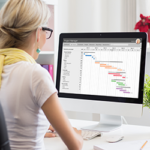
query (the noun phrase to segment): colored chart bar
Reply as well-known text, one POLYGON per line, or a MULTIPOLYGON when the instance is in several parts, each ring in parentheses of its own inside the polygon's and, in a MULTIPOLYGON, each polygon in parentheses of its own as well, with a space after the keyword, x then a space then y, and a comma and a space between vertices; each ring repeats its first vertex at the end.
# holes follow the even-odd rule
POLYGON ((121 75, 112 75, 115 76, 123 76, 121 75))
POLYGON ((117 82, 117 84, 125 84, 122 82, 117 82))
POLYGON ((106 67, 108 65, 104 64, 100 64, 100 67, 106 67))
POLYGON ((111 80, 111 82, 116 82, 116 80, 111 80))
POLYGON ((91 55, 84 55, 87 56, 93 56, 91 55))

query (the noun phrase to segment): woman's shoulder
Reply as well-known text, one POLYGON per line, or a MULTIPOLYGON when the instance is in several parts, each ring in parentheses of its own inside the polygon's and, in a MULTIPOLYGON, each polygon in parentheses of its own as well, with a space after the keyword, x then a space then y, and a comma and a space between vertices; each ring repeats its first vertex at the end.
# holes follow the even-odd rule
POLYGON ((31 73, 33 77, 37 77, 41 78, 39 77, 49 76, 49 75, 48 71, 39 64, 35 63, 35 64, 25 61, 22 61, 18 62, 18 63, 6 66, 6 69, 13 69, 17 68, 16 69, 20 71, 18 72, 24 72, 26 74, 30 74, 31 76, 31 73))
POLYGON ((43 68, 40 64, 36 63, 35 64, 25 61, 21 61, 13 65, 15 66, 23 69, 28 70, 35 72, 38 72, 36 73, 43 71, 41 72, 45 71, 44 72, 47 70, 43 68))

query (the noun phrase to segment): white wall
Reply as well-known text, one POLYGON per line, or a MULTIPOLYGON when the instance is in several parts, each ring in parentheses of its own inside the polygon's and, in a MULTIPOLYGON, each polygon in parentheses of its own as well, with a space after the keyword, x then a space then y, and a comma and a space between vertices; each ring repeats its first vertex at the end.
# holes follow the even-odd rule
POLYGON ((136 18, 135 9, 135 0, 131 0, 133 1, 131 2, 128 0, 114 0, 116 1, 108 0, 59 0, 58 10, 59 10, 58 14, 59 14, 58 18, 59 22, 59 32, 88 32, 114 32, 129 31, 133 31, 133 26, 135 23, 135 16, 136 18), (128 24, 129 21, 133 24, 131 27, 129 23, 128 24))
POLYGON ((136 0, 136 9, 137 7, 136 12, 136 21, 140 20, 140 16, 141 12, 144 16, 150 16, 150 0, 136 0))

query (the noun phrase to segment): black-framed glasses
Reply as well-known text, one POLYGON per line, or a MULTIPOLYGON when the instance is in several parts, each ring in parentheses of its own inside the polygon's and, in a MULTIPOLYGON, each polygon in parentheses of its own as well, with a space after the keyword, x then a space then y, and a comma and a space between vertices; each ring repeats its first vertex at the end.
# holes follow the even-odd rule
POLYGON ((53 30, 49 28, 45 27, 42 27, 42 30, 45 31, 46 31, 46 39, 50 39, 51 35, 52 37, 53 30))

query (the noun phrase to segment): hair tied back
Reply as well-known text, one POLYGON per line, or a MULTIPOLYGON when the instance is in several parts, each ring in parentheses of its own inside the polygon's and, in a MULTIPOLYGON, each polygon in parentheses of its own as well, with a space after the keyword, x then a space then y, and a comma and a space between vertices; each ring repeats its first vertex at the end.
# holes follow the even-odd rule
POLYGON ((4 33, 5 34, 9 34, 2 28, 4 27, 0 25, 0 31, 4 33))

